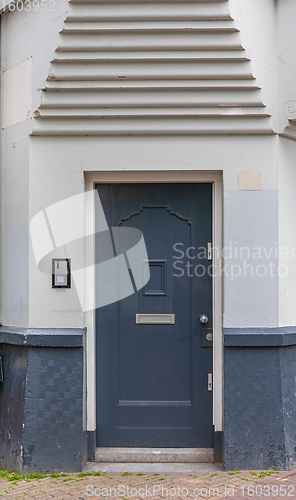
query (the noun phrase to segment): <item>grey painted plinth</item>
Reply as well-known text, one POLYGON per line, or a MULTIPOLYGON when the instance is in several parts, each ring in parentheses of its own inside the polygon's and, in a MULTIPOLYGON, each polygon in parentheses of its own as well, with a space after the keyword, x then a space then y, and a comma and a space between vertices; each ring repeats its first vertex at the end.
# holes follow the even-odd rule
POLYGON ((296 466, 296 345, 284 347, 225 347, 225 364, 224 427, 224 464, 226 470, 239 469, 290 469, 296 466))
POLYGON ((83 347, 42 347, 23 345, 14 345, 10 342, 2 345, 4 380, 0 385, 0 468, 12 470, 18 472, 38 472, 43 473, 53 471, 78 472, 82 470, 86 462, 86 434, 83 424, 83 395, 84 373, 84 356, 83 347))

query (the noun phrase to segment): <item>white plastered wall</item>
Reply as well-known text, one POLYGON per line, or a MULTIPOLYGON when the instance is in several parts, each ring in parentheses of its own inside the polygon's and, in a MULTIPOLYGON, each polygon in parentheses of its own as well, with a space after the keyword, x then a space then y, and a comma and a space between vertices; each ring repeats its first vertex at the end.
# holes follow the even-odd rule
MULTIPOLYGON (((279 263, 282 267, 283 276, 279 280, 279 326, 296 326, 296 310, 295 306, 296 288, 296 208, 295 200, 296 170, 296 144, 295 140, 279 138, 279 242, 280 254, 279 263)), ((296 9, 295 1, 291 0, 276 1, 276 17, 277 27, 276 32, 277 52, 278 88, 277 100, 278 108, 278 129, 280 133, 289 125, 288 118, 296 120, 296 89, 295 85, 296 75, 296 55, 295 51, 296 37, 295 25, 296 9)))
MULTIPOLYGON (((29 135, 32 130, 32 112, 39 106, 41 95, 39 89, 43 86, 48 74, 50 61, 58 42, 58 32, 66 15, 68 0, 58 0, 54 12, 43 12, 39 10, 35 12, 8 12, 1 17, 1 68, 2 72, 14 67, 30 59, 31 75, 23 74, 24 79, 31 82, 31 96, 26 96, 26 100, 31 101, 28 107, 28 119, 11 125, 11 123, 19 121, 18 114, 15 119, 9 122, 10 126, 1 131, 1 210, 2 214, 1 231, 1 284, 1 313, 0 320, 2 324, 7 325, 24 327, 28 326, 28 292, 29 288, 28 275, 29 270, 28 257, 29 235, 28 231, 29 225, 28 177, 29 173, 29 135)), ((2 75, 2 100, 5 98, 2 75)), ((3 117, 1 117, 1 125, 3 128, 3 117)), ((29 65, 25 65, 28 72, 29 65)), ((2 112, 4 107, 2 102, 2 112)))
MULTIPOLYGON (((230 10, 240 31, 242 43, 246 50, 247 55, 251 60, 253 73, 256 78, 256 84, 261 87, 262 101, 266 106, 268 111, 272 116, 273 128, 276 132, 280 131, 278 118, 279 86, 279 73, 283 70, 278 68, 278 5, 290 3, 294 1, 282 2, 264 0, 257 2, 250 0, 230 0, 230 10)), ((279 214, 278 209, 278 181, 277 177, 279 165, 278 150, 278 142, 275 140, 273 155, 268 170, 264 176, 264 187, 262 193, 241 192, 239 196, 234 190, 225 195, 225 203, 228 195, 241 200, 240 220, 235 220, 231 230, 245 246, 261 246, 269 257, 258 261, 258 265, 273 266, 271 274, 275 274, 279 264, 277 260, 279 214), (250 208, 243 208, 244 201, 248 204, 250 208)), ((245 293, 242 298, 239 288, 230 284, 225 283, 225 295, 235 300, 225 301, 225 317, 224 326, 234 327, 261 326, 272 327, 278 325, 278 306, 274 307, 270 304, 278 303, 278 277, 269 275, 269 280, 256 279, 244 279, 245 293), (235 315, 236 301, 244 301, 245 311, 249 310, 249 319, 241 314, 235 315), (259 304, 251 296, 254 289, 254 296, 261 295, 259 304), (234 294, 229 293, 232 288, 234 294)), ((250 170, 259 171, 270 153, 265 149, 262 157, 258 156, 250 170)), ((225 230, 225 245, 231 239, 225 230)), ((242 159, 242 170, 245 170, 246 155, 242 159)), ((251 263, 256 270, 256 259, 251 263)), ((235 258, 231 263, 236 264, 235 258)))
POLYGON ((282 267, 282 276, 279 280, 279 326, 292 326, 296 325, 296 309, 295 305, 296 291, 296 198, 295 194, 296 178, 296 142, 285 139, 280 139, 279 144, 279 156, 280 160, 279 177, 279 247, 280 251, 279 256, 279 263, 282 267))
MULTIPOLYGON (((27 237, 18 243, 16 261, 25 260, 18 270, 19 276, 23 276, 23 301, 26 311, 25 316, 17 317, 18 303, 10 310, 8 305, 9 293, 3 308, 3 324, 22 326, 54 328, 83 327, 86 323, 74 288, 70 290, 52 290, 49 276, 37 270, 28 238, 29 221, 37 212, 60 200, 84 192, 85 188, 84 172, 111 171, 223 171, 224 187, 224 241, 226 245, 231 241, 243 245, 277 241, 278 234, 277 211, 277 190, 278 140, 277 136, 215 137, 85 137, 77 138, 55 137, 28 137, 31 127, 31 122, 11 127, 11 151, 4 161, 5 177, 2 189, 6 192, 6 213, 10 212, 15 222, 23 215, 22 230, 27 237), (263 173, 264 189, 258 192, 243 192, 238 190, 238 176, 241 171, 259 171, 263 173), (13 142, 17 142, 20 161, 16 162, 12 156, 13 142), (13 213, 13 192, 22 203, 13 213), (20 126, 24 132, 24 146, 20 140, 20 126), (17 191, 13 186, 23 176, 17 191), (14 170, 9 167, 13 162, 14 170)), ((35 22, 21 13, 8 14, 3 18, 4 68, 8 68, 32 56, 33 71, 32 80, 32 94, 33 110, 37 108, 40 98, 38 91, 48 74, 49 61, 57 44, 58 30, 62 23, 67 7, 67 0, 58 3, 59 10, 53 18, 41 14, 35 30, 35 22), (23 42, 14 51, 17 35, 21 30, 23 42)), ((259 85, 264 86, 263 99, 271 112, 275 109, 275 86, 273 5, 264 0, 255 4, 251 1, 231 0, 237 21, 242 32, 244 45, 248 49, 259 85), (267 14, 268 22, 262 23, 267 14)), ((229 327, 276 326, 278 318, 278 281, 261 277, 259 281, 236 279, 224 276, 224 325, 229 327)), ((11 290, 10 297, 19 284, 11 257, 15 244, 9 237, 12 225, 6 225, 2 234, 6 259, 2 264, 2 269, 11 269, 11 275, 7 274, 4 281, 11 290)), ((222 424, 222 411, 216 421, 218 431, 222 424)), ((82 250, 71 258, 83 261, 82 250)), ((94 413, 87 429, 94 430, 94 413)), ((83 227, 83 213, 77 223, 83 227)))
MULTIPOLYGON (((238 215, 232 210, 232 205, 245 197, 240 208, 241 212, 251 195, 237 193, 237 178, 240 170, 261 170, 264 174, 264 191, 277 189, 276 171, 276 143, 274 138, 250 137, 233 139, 227 138, 181 138, 176 139, 145 139, 138 138, 134 140, 135 147, 130 146, 132 139, 128 140, 123 138, 115 142, 119 155, 114 152, 114 139, 92 139, 98 144, 103 144, 96 155, 100 160, 91 169, 105 168, 101 159, 106 160, 109 168, 116 168, 123 163, 121 150, 128 159, 124 168, 151 168, 145 159, 145 167, 142 159, 147 156, 138 152, 148 143, 148 159, 151 155, 150 145, 153 141, 152 151, 156 151, 154 163, 158 163, 158 168, 170 168, 165 160, 167 141, 171 152, 173 143, 181 152, 179 162, 168 156, 173 163, 172 168, 188 168, 224 170, 225 206, 225 213, 229 213, 231 228, 238 215), (186 151, 186 166, 184 162, 182 140, 186 151), (273 150, 262 145, 271 143, 273 150), (246 144, 242 147, 231 145, 246 144), (239 197, 236 201, 230 196, 239 197)), ((40 100, 40 93, 37 89, 41 88, 48 74, 49 62, 58 43, 58 34, 67 10, 67 0, 56 4, 57 11, 53 14, 46 12, 15 12, 4 15, 2 21, 2 50, 3 70, 13 66, 32 56, 32 110, 36 109, 40 100), (23 42, 19 44, 20 34, 23 42)), ((260 2, 260 6, 250 1, 231 0, 231 10, 241 31, 244 44, 252 58, 252 65, 259 84, 264 87, 264 100, 271 110, 274 99, 274 75, 273 3, 260 2), (269 22, 261 22, 266 15, 269 22)), ((35 171, 31 170, 30 179, 30 192, 34 184, 41 193, 43 185, 51 185, 52 202, 57 201, 59 197, 77 193, 83 190, 82 172, 89 169, 85 162, 92 154, 88 149, 86 157, 77 151, 78 145, 87 144, 90 139, 73 140, 74 147, 67 147, 71 140, 62 138, 56 139, 57 144, 64 143, 59 158, 63 158, 62 165, 52 157, 52 149, 48 157, 44 144, 43 153, 39 154, 39 164, 35 171), (70 170, 79 180, 76 186, 66 185, 70 170), (70 159, 73 155, 79 163, 79 172, 77 167, 73 168, 70 159), (52 183, 48 179, 52 175, 52 183)), ((8 206, 12 201, 12 197, 5 182, 13 183, 17 176, 27 179, 28 161, 28 145, 26 137, 31 127, 31 119, 27 122, 10 127, 4 133, 4 140, 9 144, 3 164, 4 173, 3 193, 6 193, 8 206), (13 156, 16 147, 20 159, 19 166, 13 156), (20 130, 24 128, 24 141, 20 141, 20 130), (13 163, 14 170, 7 167, 13 163), (9 132, 9 142, 5 138, 9 132)), ((263 315, 258 324, 258 318, 248 312, 252 307, 252 292, 247 301, 243 296, 239 304, 231 305, 242 285, 230 282, 225 297, 225 326, 254 326, 266 323, 263 315), (238 313, 233 316, 234 308, 238 313)), ((84 323, 75 307, 70 306, 66 309, 72 311, 71 318, 63 319, 56 308, 54 315, 44 313, 44 309, 51 309, 50 302, 46 299, 41 307, 31 304, 36 291, 31 290, 29 325, 49 326, 48 321, 56 324, 61 321, 66 327, 84 323)), ((4 317, 9 308, 7 303, 3 311, 3 324, 24 324, 25 318, 18 319, 13 317, 14 312, 4 317)), ((19 212, 24 217, 28 210, 25 194, 27 187, 17 197, 18 201, 24 196, 24 202, 19 212)), ((9 248, 6 244, 9 227, 3 231, 4 253, 9 257, 9 248)), ((31 165, 35 162, 34 144, 41 144, 31 138, 31 165)), ((17 275, 27 277, 26 264, 22 263, 17 275)), ((31 216, 35 211, 38 203, 32 194, 31 216)), ((250 228, 257 226, 254 213, 249 219, 250 228)), ((25 300, 26 281, 23 285, 23 301, 26 309, 29 301, 25 300)), ((23 223, 23 233, 27 232, 29 221, 26 216, 23 223)), ((225 226, 225 241, 232 239, 232 235, 225 226)), ((19 283, 11 278, 15 274, 12 269, 7 283, 19 283)), ((257 192, 254 196, 260 207, 260 196, 257 192)), ((53 139, 46 138, 44 143, 51 144, 53 139)), ((26 254, 19 245, 18 251, 26 254)), ((3 263, 3 268, 11 269, 3 263)), ((24 241, 24 248, 29 243, 24 241)), ((275 322, 273 315, 271 323, 275 322)), ((269 298, 265 295, 266 303, 269 298)))

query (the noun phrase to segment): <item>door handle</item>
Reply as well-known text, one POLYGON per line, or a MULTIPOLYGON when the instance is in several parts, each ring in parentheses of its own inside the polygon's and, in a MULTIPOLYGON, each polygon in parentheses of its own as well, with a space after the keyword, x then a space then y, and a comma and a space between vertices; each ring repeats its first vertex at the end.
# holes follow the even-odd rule
POLYGON ((200 321, 202 324, 206 324, 208 321, 208 317, 205 315, 201 315, 200 317, 200 321))

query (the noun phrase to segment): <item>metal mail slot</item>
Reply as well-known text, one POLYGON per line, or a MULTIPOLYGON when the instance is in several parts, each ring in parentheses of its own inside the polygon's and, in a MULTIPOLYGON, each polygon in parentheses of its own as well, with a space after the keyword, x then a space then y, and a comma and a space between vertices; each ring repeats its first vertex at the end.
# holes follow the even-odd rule
POLYGON ((136 314, 136 324, 175 324, 175 314, 136 314))

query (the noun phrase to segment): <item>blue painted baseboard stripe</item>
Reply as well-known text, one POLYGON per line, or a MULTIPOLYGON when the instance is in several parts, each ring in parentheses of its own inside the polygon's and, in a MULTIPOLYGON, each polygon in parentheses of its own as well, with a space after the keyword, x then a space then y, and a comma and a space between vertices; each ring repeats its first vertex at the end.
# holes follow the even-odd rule
POLYGON ((266 327, 252 328, 224 328, 224 343, 225 347, 269 347, 275 346, 275 347, 296 345, 296 326, 290 326, 288 327, 278 327, 270 328, 266 327))
POLYGON ((0 344, 4 344, 19 345, 35 347, 82 347, 84 344, 86 329, 84 328, 35 328, 31 329, 27 328, 4 326, 0 326, 0 344))

